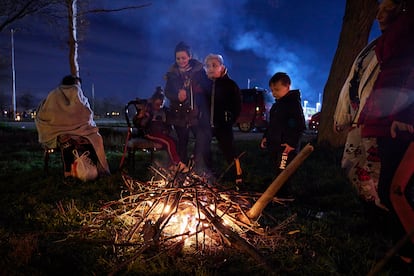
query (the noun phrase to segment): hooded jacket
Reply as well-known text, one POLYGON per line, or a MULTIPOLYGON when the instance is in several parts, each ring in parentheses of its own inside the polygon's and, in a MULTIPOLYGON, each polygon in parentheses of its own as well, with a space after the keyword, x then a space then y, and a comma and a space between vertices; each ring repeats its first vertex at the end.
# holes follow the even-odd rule
POLYGON ((305 120, 301 103, 300 93, 299 90, 291 90, 283 97, 277 100, 272 106, 270 110, 270 118, 269 125, 262 138, 267 138, 267 144, 269 148, 277 148, 281 146, 281 144, 286 143, 292 147, 296 148, 299 143, 302 134, 306 127, 305 120))

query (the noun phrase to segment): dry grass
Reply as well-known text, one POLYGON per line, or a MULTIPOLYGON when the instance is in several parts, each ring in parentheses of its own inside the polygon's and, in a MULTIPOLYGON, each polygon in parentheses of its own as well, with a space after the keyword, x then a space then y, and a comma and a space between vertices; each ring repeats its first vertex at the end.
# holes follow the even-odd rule
MULTIPOLYGON (((129 262, 131 255, 119 254, 124 248, 115 246, 117 232, 112 219, 102 219, 94 231, 85 231, 89 222, 104 211, 107 203, 120 201, 122 190, 126 188, 120 171, 115 171, 122 155, 122 148, 116 145, 108 151, 110 166, 115 172, 112 176, 89 183, 65 181, 62 176, 59 156, 53 156, 49 175, 45 176, 43 172, 42 153, 34 131, 0 128, 1 154, 0 169, 0 265, 3 275, 96 274, 107 274, 114 271, 119 275, 131 275, 187 274, 196 275, 246 274, 265 275, 269 273, 248 254, 224 245, 207 258, 200 252, 189 257, 183 254, 179 246, 157 250, 149 250, 129 262)), ((263 216, 258 223, 266 229, 277 228, 278 239, 270 249, 263 247, 261 252, 278 275, 366 275, 393 244, 386 229, 389 222, 384 214, 360 202, 339 169, 341 150, 317 148, 290 181, 290 190, 295 199, 291 202, 271 203, 264 211, 270 216, 263 216)), ((264 164, 266 154, 257 148, 257 141, 238 141, 238 148, 247 151, 242 160, 246 183, 245 192, 262 193, 272 179, 271 171, 264 164)), ((139 155, 133 177, 148 181, 153 173, 147 169, 148 156, 139 155)), ((411 275, 413 270, 391 260, 381 271, 381 275, 411 275)), ((225 177, 222 184, 232 190, 231 177, 225 177)), ((224 168, 216 151, 218 170, 224 168)), ((261 239, 251 239, 259 248, 261 239)))

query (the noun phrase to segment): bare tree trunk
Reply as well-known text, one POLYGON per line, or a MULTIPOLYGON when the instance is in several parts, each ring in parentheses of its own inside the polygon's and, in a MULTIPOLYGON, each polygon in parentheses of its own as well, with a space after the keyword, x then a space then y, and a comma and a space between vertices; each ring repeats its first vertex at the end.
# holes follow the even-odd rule
POLYGON ((78 52, 77 29, 77 0, 67 0, 68 14, 68 19, 69 37, 68 41, 69 47, 69 57, 70 71, 72 75, 75 75, 79 77, 79 66, 77 58, 78 58, 78 52))
POLYGON ((354 60, 363 47, 367 45, 370 32, 375 18, 378 5, 377 0, 347 0, 346 5, 345 13, 337 49, 333 61, 328 79, 324 89, 323 100, 318 138, 318 143, 323 144, 327 143, 335 147, 343 145, 345 141, 345 133, 340 135, 336 134, 333 130, 333 117, 340 91, 345 81, 352 66, 354 60))
POLYGON ((88 1, 69 0, 65 0, 68 12, 68 25, 69 37, 68 41, 69 51, 69 55, 70 73, 79 77, 80 75, 80 70, 78 60, 78 47, 79 43, 78 39, 79 35, 79 27, 83 27, 80 25, 78 25, 80 17, 84 18, 88 14, 92 13, 107 12, 113 12, 134 9, 139 9, 148 6, 152 4, 145 4, 137 6, 132 6, 124 7, 116 9, 99 9, 89 10, 85 11, 84 6, 88 1), (79 9, 82 12, 78 12, 78 7, 79 9))

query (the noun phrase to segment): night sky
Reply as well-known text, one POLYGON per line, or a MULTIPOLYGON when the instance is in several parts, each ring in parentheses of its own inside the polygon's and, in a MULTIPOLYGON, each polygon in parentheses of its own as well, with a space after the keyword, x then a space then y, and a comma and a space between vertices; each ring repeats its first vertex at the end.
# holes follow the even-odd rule
MULTIPOLYGON (((104 98, 117 100, 124 103, 136 97, 149 97, 157 86, 166 84, 163 77, 169 67, 174 61, 174 47, 180 41, 184 41, 191 45, 195 57, 201 60, 209 53, 222 53, 230 75, 242 88, 246 88, 250 78, 250 86, 257 86, 267 88, 268 80, 276 71, 285 71, 292 77, 292 89, 301 89, 302 99, 309 101, 309 106, 314 106, 322 92, 328 76, 340 33, 345 6, 345 0, 337 1, 315 0, 239 0, 225 1, 219 0, 203 1, 183 0, 133 1, 120 0, 114 1, 104 0, 99 7, 112 8, 151 3, 148 7, 120 12, 89 15, 87 19, 89 24, 80 41, 79 50, 80 74, 83 80, 83 91, 90 98, 93 84, 95 98, 104 98)), ((14 33, 16 81, 16 94, 30 93, 41 99, 57 85, 63 76, 69 73, 68 52, 64 39, 66 34, 65 26, 55 27, 38 26, 35 21, 31 21, 30 27, 20 28, 14 33)), ((10 29, 0 34, 0 55, 9 59, 11 54, 10 29)), ((9 82, 0 84, 2 91, 12 91, 11 76, 9 82)), ((378 24, 374 24, 373 36, 377 35, 378 24)))

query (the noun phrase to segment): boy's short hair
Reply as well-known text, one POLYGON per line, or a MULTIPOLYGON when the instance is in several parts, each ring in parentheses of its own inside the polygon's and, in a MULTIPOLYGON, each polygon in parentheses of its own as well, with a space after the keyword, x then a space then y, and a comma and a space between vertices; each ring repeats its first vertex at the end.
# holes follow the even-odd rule
POLYGON ((272 84, 276 83, 280 81, 283 85, 291 85, 291 80, 287 73, 281 72, 277 72, 270 78, 269 83, 269 87, 272 84))

